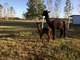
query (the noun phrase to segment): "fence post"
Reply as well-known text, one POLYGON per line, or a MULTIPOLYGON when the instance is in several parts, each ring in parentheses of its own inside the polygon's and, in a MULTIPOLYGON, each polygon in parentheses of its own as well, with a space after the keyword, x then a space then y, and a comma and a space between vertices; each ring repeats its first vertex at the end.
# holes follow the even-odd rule
POLYGON ((44 26, 44 20, 45 16, 43 16, 42 25, 42 29, 44 26))
POLYGON ((68 19, 68 29, 71 27, 69 26, 70 24, 70 16, 68 19))

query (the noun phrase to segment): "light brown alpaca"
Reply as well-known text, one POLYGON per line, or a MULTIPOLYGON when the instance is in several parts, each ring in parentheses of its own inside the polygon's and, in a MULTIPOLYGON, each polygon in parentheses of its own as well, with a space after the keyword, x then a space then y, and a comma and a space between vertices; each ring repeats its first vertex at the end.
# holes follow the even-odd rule
POLYGON ((40 38, 42 41, 43 42, 42 36, 44 35, 42 34, 47 34, 48 38, 48 43, 50 39, 50 34, 51 30, 50 27, 41 28, 40 25, 39 21, 38 23, 37 21, 37 28, 39 32, 40 36, 40 38))

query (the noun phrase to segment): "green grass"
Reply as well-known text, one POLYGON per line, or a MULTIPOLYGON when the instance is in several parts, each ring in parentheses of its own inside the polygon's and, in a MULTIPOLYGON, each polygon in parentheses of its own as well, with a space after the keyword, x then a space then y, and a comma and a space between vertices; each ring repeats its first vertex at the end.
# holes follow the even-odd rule
POLYGON ((38 32, 36 27, 37 27, 35 22, 30 22, 14 21, 0 21, 0 60, 80 60, 80 25, 72 25, 71 23, 70 28, 67 33, 67 37, 65 38, 59 38, 59 31, 55 32, 57 33, 57 39, 53 41, 54 40, 50 40, 50 42, 47 42, 47 37, 48 36, 44 35, 44 43, 43 43, 40 41, 38 32))

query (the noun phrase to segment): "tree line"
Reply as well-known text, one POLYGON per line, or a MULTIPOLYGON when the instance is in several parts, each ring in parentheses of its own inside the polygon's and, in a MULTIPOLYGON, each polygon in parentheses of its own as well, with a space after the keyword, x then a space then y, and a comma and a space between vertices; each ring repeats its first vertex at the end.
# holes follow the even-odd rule
MULTIPOLYGON (((30 19, 37 19, 35 18, 41 19, 42 18, 41 14, 43 10, 47 8, 47 9, 51 11, 50 15, 55 18, 59 18, 61 10, 63 10, 61 8, 61 4, 64 4, 60 2, 62 2, 62 0, 46 0, 46 3, 45 5, 44 2, 45 0, 27 0, 29 1, 25 4, 29 7, 25 9, 27 10, 25 11, 27 12, 23 13, 24 18, 32 20, 30 19), (54 5, 53 6, 53 4, 54 4, 54 5)), ((70 1, 74 1, 72 0, 64 0, 67 2, 64 2, 65 4, 63 12, 64 12, 64 18, 68 18, 68 16, 70 16, 73 12, 74 8, 74 4, 70 1)), ((77 4, 78 11, 80 14, 80 3, 77 4)), ((80 0, 75 0, 79 2, 80 2, 80 0)))
POLYGON ((8 3, 4 3, 4 5, 0 4, 0 18, 5 18, 6 21, 9 17, 13 19, 15 15, 15 11, 13 6, 9 6, 9 4, 8 3))

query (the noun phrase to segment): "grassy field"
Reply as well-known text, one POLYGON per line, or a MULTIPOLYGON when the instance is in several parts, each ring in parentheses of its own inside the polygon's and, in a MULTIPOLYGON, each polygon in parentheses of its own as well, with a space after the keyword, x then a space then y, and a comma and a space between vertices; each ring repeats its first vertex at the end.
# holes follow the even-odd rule
MULTIPOLYGON (((59 38, 59 31, 56 32, 57 36, 57 39, 53 41, 54 40, 50 40, 50 42, 47 42, 47 38, 45 34, 44 37, 44 43, 41 42, 39 38, 39 33, 38 35, 37 27, 35 21, 34 22, 20 21, 0 21, 0 60, 80 60, 80 25, 74 25, 70 24, 70 28, 67 33, 67 37, 65 38, 59 38)), ((46 23, 45 24, 46 26, 46 23)))

